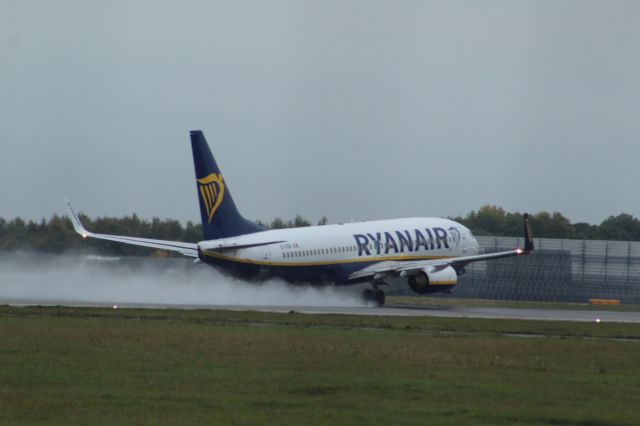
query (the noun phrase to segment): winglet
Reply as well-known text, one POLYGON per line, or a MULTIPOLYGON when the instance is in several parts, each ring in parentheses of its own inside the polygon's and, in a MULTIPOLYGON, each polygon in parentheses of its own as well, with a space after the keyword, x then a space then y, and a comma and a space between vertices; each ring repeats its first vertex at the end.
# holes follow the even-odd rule
POLYGON ((65 201, 67 205, 68 216, 76 232, 84 238, 86 238, 92 234, 84 228, 78 216, 72 207, 68 198, 69 197, 65 197, 65 201))
POLYGON ((525 213, 523 217, 524 227, 524 239, 525 243, 524 252, 527 253, 532 252, 534 249, 533 234, 529 222, 529 214, 525 213))

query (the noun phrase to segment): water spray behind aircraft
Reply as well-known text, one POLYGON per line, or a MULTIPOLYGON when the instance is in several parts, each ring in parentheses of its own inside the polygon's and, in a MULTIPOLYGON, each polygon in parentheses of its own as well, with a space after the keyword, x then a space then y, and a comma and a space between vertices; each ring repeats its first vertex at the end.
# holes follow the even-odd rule
POLYGON ((359 296, 345 289, 337 289, 330 287, 292 286, 278 280, 270 280, 257 285, 226 277, 210 268, 192 265, 190 261, 179 259, 160 260, 68 255, 43 256, 35 262, 32 254, 16 254, 5 255, 0 261, 0 299, 5 303, 67 304, 94 303, 98 305, 121 306, 129 304, 137 304, 217 306, 223 305, 260 306, 363 306, 359 296))

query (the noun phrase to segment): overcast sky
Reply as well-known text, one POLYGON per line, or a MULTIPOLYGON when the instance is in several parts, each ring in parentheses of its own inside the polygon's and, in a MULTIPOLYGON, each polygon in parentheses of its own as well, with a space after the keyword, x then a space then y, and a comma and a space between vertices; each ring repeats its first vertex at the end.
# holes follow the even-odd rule
POLYGON ((37 219, 64 212, 63 196, 70 196, 76 208, 94 217, 137 213, 141 216, 199 221, 199 216, 188 131, 202 128, 241 212, 250 219, 292 218, 298 213, 314 221, 325 215, 333 222, 397 217, 462 215, 490 203, 514 212, 560 211, 573 221, 599 222, 622 211, 640 217, 639 165, 640 141, 640 1, 279 1, 174 1, 0 0, 0 217, 37 219))

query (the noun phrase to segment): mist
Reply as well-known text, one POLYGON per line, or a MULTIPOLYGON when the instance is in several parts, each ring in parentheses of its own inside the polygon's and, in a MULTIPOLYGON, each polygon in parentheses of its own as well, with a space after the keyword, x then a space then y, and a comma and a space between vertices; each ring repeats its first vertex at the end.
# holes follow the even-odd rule
POLYGON ((228 305, 239 306, 337 306, 366 306, 355 288, 316 287, 309 285, 294 286, 279 280, 269 280, 262 283, 249 283, 224 276, 209 266, 182 259, 121 258, 86 255, 43 255, 23 253, 3 253, 0 258, 0 303, 58 305, 90 304, 111 306, 145 304, 167 306, 193 305, 199 307, 228 305))

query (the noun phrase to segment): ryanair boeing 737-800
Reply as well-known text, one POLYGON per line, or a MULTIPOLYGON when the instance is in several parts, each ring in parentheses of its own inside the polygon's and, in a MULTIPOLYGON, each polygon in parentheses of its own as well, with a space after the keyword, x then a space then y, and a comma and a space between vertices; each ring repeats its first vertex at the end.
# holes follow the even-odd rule
POLYGON ((404 278, 412 290, 420 295, 452 289, 468 263, 528 254, 534 247, 528 221, 528 215, 524 215, 524 248, 488 254, 479 254, 479 245, 469 229, 452 220, 439 218, 410 218, 273 230, 269 230, 242 217, 235 205, 228 186, 217 166, 202 131, 191 131, 190 135, 194 161, 204 240, 197 244, 92 233, 85 229, 67 199, 68 212, 75 230, 85 238, 89 237, 177 252, 197 259, 233 276, 249 280, 260 280, 277 277, 292 283, 304 283, 345 285, 368 282, 373 286, 364 291, 364 298, 380 305, 384 305, 385 293, 380 287, 389 279, 395 277, 404 278))

